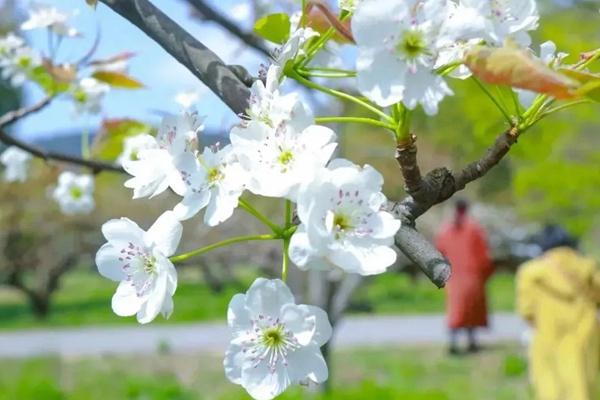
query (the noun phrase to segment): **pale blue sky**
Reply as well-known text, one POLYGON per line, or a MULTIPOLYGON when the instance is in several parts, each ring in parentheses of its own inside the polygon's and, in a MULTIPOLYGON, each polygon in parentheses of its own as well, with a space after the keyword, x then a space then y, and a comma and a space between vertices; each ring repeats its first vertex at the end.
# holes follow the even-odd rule
MULTIPOLYGON (((93 130, 102 117, 112 118, 129 117, 141 119, 156 124, 160 119, 155 110, 174 112, 180 107, 172 100, 177 92, 191 89, 201 91, 202 95, 197 106, 201 113, 207 116, 206 123, 209 130, 224 129, 237 120, 234 114, 185 68, 178 63, 159 46, 127 21, 101 3, 95 11, 86 6, 84 0, 46 0, 44 4, 51 4, 64 11, 78 10, 78 15, 72 18, 73 25, 85 34, 83 38, 70 39, 59 49, 58 60, 76 59, 90 47, 96 31, 96 25, 100 27, 102 38, 96 54, 98 58, 107 57, 125 51, 132 51, 137 54, 130 64, 130 74, 145 84, 147 88, 136 91, 112 90, 104 101, 104 110, 101 116, 89 118, 73 116, 71 104, 66 100, 59 100, 43 111, 22 121, 18 128, 19 135, 28 138, 44 136, 81 129, 87 124, 93 130)), ((190 10, 185 1, 177 0, 152 0, 156 5, 228 62, 242 64, 255 74, 263 58, 250 50, 241 51, 242 46, 231 46, 232 40, 224 32, 213 24, 190 17, 190 10)), ((28 34, 31 44, 38 49, 46 49, 46 32, 41 30, 28 34)), ((219 8, 229 13, 240 0, 218 0, 219 8)), ((26 100, 29 104, 42 96, 39 91, 28 87, 26 100)), ((23 0, 22 5, 29 4, 23 0)))

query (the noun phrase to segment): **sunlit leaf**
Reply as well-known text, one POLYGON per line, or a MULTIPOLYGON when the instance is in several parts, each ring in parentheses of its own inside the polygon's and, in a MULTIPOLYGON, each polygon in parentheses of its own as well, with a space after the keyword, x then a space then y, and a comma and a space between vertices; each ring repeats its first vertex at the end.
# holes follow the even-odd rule
POLYGON ((98 0, 85 0, 87 4, 93 8, 96 8, 98 0))
POLYGON ((138 81, 124 74, 119 72, 107 71, 96 71, 91 75, 96 79, 117 88, 128 89, 139 89, 144 87, 144 85, 138 81))
POLYGON ((112 161, 116 160, 123 150, 123 141, 128 137, 135 136, 144 133, 151 133, 152 129, 151 126, 139 121, 131 119, 109 119, 103 121, 99 134, 95 139, 92 151, 94 156, 100 159, 112 161))
POLYGON ((291 23, 289 17, 286 13, 277 13, 268 15, 257 20, 254 26, 254 31, 263 38, 274 43, 281 44, 285 43, 289 37, 291 27, 291 23))
POLYGON ((548 95, 557 99, 569 99, 577 97, 576 89, 580 86, 578 82, 552 69, 536 58, 527 50, 516 47, 510 43, 501 48, 494 48, 483 46, 476 46, 467 53, 465 63, 471 70, 476 77, 489 84, 506 85, 548 95))

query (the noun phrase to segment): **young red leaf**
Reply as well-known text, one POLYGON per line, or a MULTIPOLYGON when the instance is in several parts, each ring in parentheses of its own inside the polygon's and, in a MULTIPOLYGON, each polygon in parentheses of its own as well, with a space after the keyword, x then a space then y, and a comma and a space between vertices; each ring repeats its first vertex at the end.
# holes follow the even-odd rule
POLYGON ((569 99, 577 97, 576 90, 580 85, 577 81, 555 71, 536 58, 528 51, 509 44, 501 48, 494 48, 483 46, 476 46, 467 53, 465 63, 471 70, 476 77, 489 84, 506 85, 548 95, 557 99, 569 99))

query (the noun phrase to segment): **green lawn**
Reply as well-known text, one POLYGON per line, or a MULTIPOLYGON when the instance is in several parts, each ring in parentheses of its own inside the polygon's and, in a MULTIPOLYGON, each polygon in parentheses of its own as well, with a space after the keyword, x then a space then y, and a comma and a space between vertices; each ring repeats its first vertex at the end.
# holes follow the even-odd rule
MULTIPOLYGON (((32 315, 25 298, 18 292, 11 289, 0 287, 0 329, 8 329, 53 326, 75 326, 89 324, 135 324, 135 318, 121 318, 114 315, 110 308, 110 299, 117 285, 88 270, 76 270, 66 276, 59 291, 55 294, 52 310, 47 320, 38 322, 32 315)), ((350 313, 372 312, 382 314, 408 314, 444 312, 444 291, 437 289, 425 279, 420 279, 415 282, 411 281, 406 275, 392 272, 371 278, 357 291, 351 305, 350 313)), ((256 272, 249 268, 236 269, 237 282, 227 285, 221 293, 213 293, 202 280, 199 271, 194 269, 185 270, 180 273, 179 284, 175 297, 175 310, 169 322, 184 322, 214 320, 224 320, 228 303, 232 296, 236 293, 245 291, 256 276, 256 272)), ((506 274, 499 274, 490 282, 491 309, 498 311, 513 311, 513 276, 506 274)), ((165 323, 164 319, 158 317, 154 323, 165 323)))
MULTIPOLYGON (((330 396, 319 396, 307 389, 297 388, 286 393, 281 399, 294 400, 304 399, 385 400, 522 400, 529 399, 526 375, 526 364, 518 349, 510 346, 491 348, 475 356, 449 358, 440 348, 383 348, 336 352, 332 364, 332 392, 330 396)), ((240 388, 227 382, 222 372, 221 355, 199 354, 176 355, 164 353, 139 357, 108 357, 77 359, 40 359, 21 361, 4 360, 0 365, 0 400, 64 400, 118 400, 122 399, 141 400, 176 400, 217 399, 221 400, 250 399, 240 388)))

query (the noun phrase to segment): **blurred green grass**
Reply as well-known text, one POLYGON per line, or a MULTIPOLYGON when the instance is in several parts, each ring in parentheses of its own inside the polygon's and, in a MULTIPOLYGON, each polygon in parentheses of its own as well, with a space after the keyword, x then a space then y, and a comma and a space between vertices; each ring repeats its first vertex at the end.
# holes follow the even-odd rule
MULTIPOLYGON (((0 287, 0 329, 34 328, 91 325, 135 324, 135 318, 119 318, 112 312, 110 304, 116 284, 101 277, 93 271, 85 269, 78 269, 66 275, 59 290, 55 295, 51 311, 47 319, 43 321, 36 320, 30 311, 27 301, 19 292, 6 288, 0 287)), ((357 290, 351 303, 350 313, 404 314, 439 313, 444 311, 445 292, 436 288, 424 278, 413 281, 407 275, 398 273, 389 273, 367 279, 363 285, 357 290)), ((235 280, 225 285, 220 293, 214 293, 202 279, 198 270, 194 269, 183 270, 180 274, 179 284, 175 297, 175 310, 168 323, 177 323, 218 320, 224 321, 228 304, 234 293, 245 292, 257 275, 254 269, 247 267, 236 269, 235 280)), ((498 274, 491 281, 489 287, 491 309, 495 311, 512 311, 514 299, 513 276, 509 274, 498 274)), ((161 324, 167 322, 162 318, 157 318, 155 322, 161 324)))
MULTIPOLYGON (((332 391, 330 395, 320 395, 306 388, 293 388, 279 398, 286 400, 312 399, 317 400, 337 399, 358 400, 372 399, 385 400, 399 399, 408 400, 524 400, 530 398, 525 369, 521 369, 518 373, 507 373, 505 367, 507 360, 518 360, 522 364, 526 362, 516 346, 502 345, 469 357, 447 357, 443 349, 435 347, 403 348, 376 348, 335 352, 332 364, 332 391)), ((229 400, 249 398, 240 388, 229 383, 223 375, 220 355, 202 354, 157 354, 148 356, 65 359, 4 360, 0 367, 0 400, 64 400, 68 399, 77 400, 183 400, 202 399, 229 400)))

